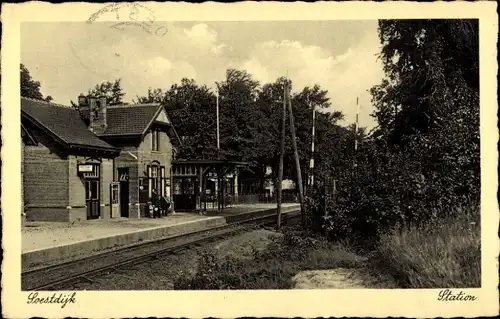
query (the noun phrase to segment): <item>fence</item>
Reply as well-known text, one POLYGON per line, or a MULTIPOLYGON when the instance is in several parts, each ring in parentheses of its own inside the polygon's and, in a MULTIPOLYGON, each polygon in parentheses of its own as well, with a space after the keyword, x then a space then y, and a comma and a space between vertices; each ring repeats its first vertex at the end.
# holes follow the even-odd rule
MULTIPOLYGON (((229 206, 245 204, 273 204, 277 202, 276 193, 272 195, 268 194, 247 194, 229 195, 225 197, 224 201, 225 206, 229 206)), ((298 203, 299 201, 298 194, 294 193, 282 193, 282 203, 298 203)))

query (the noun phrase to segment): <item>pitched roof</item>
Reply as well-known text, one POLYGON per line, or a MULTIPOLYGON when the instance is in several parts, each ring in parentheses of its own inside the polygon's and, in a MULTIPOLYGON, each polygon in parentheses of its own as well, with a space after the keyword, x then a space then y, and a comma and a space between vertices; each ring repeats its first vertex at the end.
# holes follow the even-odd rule
POLYGON ((104 133, 99 136, 133 135, 142 135, 149 126, 159 111, 161 107, 159 104, 135 104, 137 105, 113 106, 109 106, 107 109, 107 123, 108 127, 104 133))
POLYGON ((90 131, 82 120, 79 111, 72 107, 21 97, 21 104, 22 116, 28 119, 43 130, 57 139, 61 143, 68 147, 82 147, 114 151, 118 150, 98 137, 90 131))
MULTIPOLYGON (((103 137, 108 137, 134 135, 144 135, 157 117, 164 108, 161 104, 154 103, 148 104, 137 104, 114 106, 109 106, 106 111, 107 115, 107 127, 106 131, 97 135, 103 137)), ((175 140, 174 143, 178 145, 181 143, 180 139, 172 124, 170 124, 169 136, 175 140)))

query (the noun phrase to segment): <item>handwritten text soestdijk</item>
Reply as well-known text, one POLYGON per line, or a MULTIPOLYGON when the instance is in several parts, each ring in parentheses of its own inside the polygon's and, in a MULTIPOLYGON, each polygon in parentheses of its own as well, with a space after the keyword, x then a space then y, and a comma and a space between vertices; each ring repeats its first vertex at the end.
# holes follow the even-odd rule
POLYGON ((74 292, 70 294, 58 293, 54 293, 50 296, 43 297, 39 297, 39 293, 37 292, 33 292, 28 295, 27 304, 60 304, 62 309, 63 308, 69 303, 76 303, 76 301, 75 297, 76 293, 74 292))

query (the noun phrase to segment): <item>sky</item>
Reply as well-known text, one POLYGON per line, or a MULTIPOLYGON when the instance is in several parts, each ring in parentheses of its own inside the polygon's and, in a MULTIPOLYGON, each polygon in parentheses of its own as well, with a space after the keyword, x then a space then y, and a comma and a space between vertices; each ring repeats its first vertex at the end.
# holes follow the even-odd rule
POLYGON ((289 75, 295 89, 318 84, 329 92, 331 109, 324 111, 341 110, 345 116, 344 124, 353 123, 355 119, 357 96, 360 102, 359 126, 373 127, 376 121, 369 115, 374 111, 368 91, 371 87, 380 83, 383 77, 382 64, 377 58, 381 46, 378 37, 376 20, 339 21, 256 21, 220 22, 167 22, 155 25, 156 34, 149 33, 139 26, 123 26, 117 29, 113 23, 103 22, 89 24, 82 22, 24 22, 21 26, 21 61, 30 71, 33 78, 41 83, 42 93, 53 97, 56 103, 67 104, 102 81, 113 81, 120 77, 125 94, 124 101, 131 102, 138 95, 146 95, 148 88, 161 88, 165 90, 185 77, 213 88, 216 81, 222 81, 228 68, 244 69, 262 84, 273 82, 281 76, 289 75))

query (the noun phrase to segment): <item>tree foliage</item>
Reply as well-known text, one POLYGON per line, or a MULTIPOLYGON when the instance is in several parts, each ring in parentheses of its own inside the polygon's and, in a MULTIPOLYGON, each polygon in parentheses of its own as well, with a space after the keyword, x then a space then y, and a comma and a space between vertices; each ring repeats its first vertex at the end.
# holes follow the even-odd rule
MULTIPOLYGON (((184 158, 218 158, 248 162, 259 181, 261 191, 267 178, 276 180, 279 160, 279 141, 283 104, 284 78, 279 78, 274 82, 262 85, 244 70, 228 69, 224 80, 216 84, 219 92, 220 152, 217 154, 216 92, 189 79, 182 79, 181 83, 172 85, 168 90, 150 88, 146 96, 138 96, 134 103, 163 103, 166 107, 177 131, 184 141, 184 146, 179 155, 184 158), (266 166, 272 166, 272 176, 266 175, 266 166)), ((317 85, 312 85, 292 94, 292 104, 294 111, 299 152, 303 172, 307 172, 311 146, 312 107, 319 109, 325 109, 331 106, 326 90, 317 85)), ((347 131, 336 123, 344 117, 340 111, 328 113, 316 113, 316 141, 318 172, 338 165, 343 158, 343 154, 335 151, 334 147, 341 145, 347 131)), ((289 125, 287 116, 287 136, 285 146, 285 178, 296 179, 294 159, 289 132, 289 125)))
POLYGON ((28 69, 23 65, 25 64, 20 64, 20 96, 49 102, 54 99, 49 95, 44 97, 41 91, 41 86, 40 82, 33 79, 28 69))
MULTIPOLYGON (((399 225, 407 226, 421 223, 433 218, 442 218, 456 207, 479 200, 480 184, 478 30, 477 20, 385 20, 379 22, 380 41, 383 46, 380 56, 384 65, 386 78, 371 90, 378 126, 370 137, 364 139, 356 156, 357 167, 338 175, 340 187, 336 203, 325 208, 330 214, 326 226, 336 235, 347 236, 354 231, 363 236, 376 235, 379 231, 399 225)), ((310 210, 318 221, 319 209, 313 204, 310 210)))
POLYGON ((94 88, 93 88, 88 91, 88 95, 92 95, 97 97, 102 96, 106 96, 108 105, 118 105, 125 104, 123 101, 124 94, 121 84, 121 79, 117 79, 113 82, 109 81, 104 81, 99 84, 96 84, 94 88))

